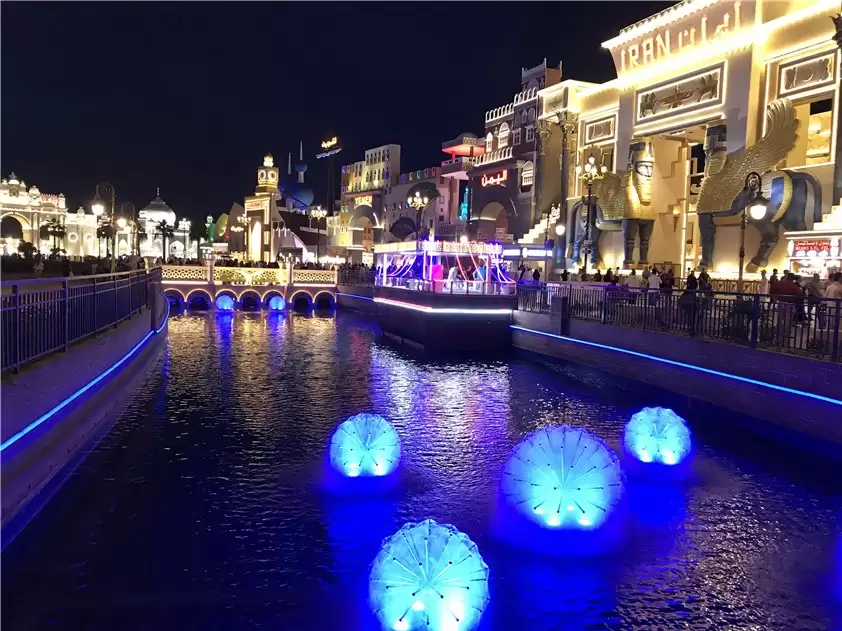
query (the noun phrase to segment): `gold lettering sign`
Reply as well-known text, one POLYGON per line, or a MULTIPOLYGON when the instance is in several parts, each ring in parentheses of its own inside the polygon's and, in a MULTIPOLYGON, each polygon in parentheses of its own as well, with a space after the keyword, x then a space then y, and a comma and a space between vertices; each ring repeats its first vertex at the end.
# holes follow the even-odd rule
POLYGON ((369 195, 360 196, 355 198, 354 202, 355 208, 359 206, 366 205, 372 205, 373 201, 373 196, 369 195))
POLYGON ((623 34, 603 45, 611 50, 618 75, 651 65, 693 48, 705 45, 754 25, 755 2, 751 0, 722 0, 702 9, 689 11, 685 16, 669 21, 669 13, 654 16, 651 21, 664 26, 647 29, 643 27, 630 27, 628 36, 623 34), (636 30, 640 31, 640 35, 634 35, 636 30))
POLYGON ((245 211, 263 211, 268 208, 269 200, 268 198, 263 198, 261 199, 249 199, 245 200, 245 211))
POLYGON ((335 136, 330 139, 325 141, 321 141, 321 147, 324 149, 328 149, 337 145, 338 143, 338 138, 335 136))
POLYGON ((499 185, 501 186, 505 184, 507 180, 507 170, 503 170, 495 174, 482 175, 481 185, 484 187, 499 185))

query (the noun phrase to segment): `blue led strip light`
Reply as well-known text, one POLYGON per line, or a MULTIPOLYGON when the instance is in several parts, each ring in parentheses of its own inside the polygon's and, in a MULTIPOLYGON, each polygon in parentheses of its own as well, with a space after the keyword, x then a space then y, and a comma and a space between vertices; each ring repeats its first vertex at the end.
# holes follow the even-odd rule
POLYGON ((609 350, 666 364, 717 376, 778 391, 810 398, 835 405, 842 406, 842 400, 837 399, 804 391, 768 383, 753 379, 668 359, 612 346, 573 338, 535 330, 515 325, 509 325, 512 329, 583 345, 609 350))
POLYGON ((166 326, 170 313, 169 301, 167 301, 167 313, 161 326, 157 329, 149 332, 131 349, 120 359, 102 373, 40 417, 0 444, 0 452, 2 452, 41 425, 99 383, 121 366, 154 335, 159 334, 166 326))
POLYGON ((353 294, 348 293, 336 292, 338 296, 346 296, 360 299, 369 301, 373 301, 373 298, 371 297, 364 296, 353 294))

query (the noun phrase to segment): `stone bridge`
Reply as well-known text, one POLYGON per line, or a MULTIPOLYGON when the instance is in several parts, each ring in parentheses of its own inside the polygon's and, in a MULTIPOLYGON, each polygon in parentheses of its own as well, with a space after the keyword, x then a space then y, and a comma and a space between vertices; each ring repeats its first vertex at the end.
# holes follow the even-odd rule
POLYGON ((337 271, 279 268, 222 267, 164 265, 162 269, 162 288, 169 299, 191 304, 206 302, 208 307, 221 295, 229 295, 237 302, 250 298, 264 305, 274 296, 281 296, 288 304, 304 301, 309 305, 331 305, 335 303, 337 271))

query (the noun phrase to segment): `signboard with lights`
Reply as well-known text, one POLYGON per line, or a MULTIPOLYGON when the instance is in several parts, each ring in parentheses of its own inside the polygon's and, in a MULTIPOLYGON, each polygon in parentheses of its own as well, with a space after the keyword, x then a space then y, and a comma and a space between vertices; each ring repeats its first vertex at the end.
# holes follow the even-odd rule
POLYGON ((270 198, 266 197, 267 198, 261 198, 245 199, 245 211, 248 212, 261 211, 259 212, 268 211, 270 198))
POLYGON ((502 171, 495 173, 483 175, 481 180, 481 184, 483 187, 498 186, 496 185, 503 186, 507 181, 507 170, 502 170, 502 171))
POLYGON ((354 198, 354 204, 355 208, 360 206, 367 205, 371 206, 373 202, 373 195, 364 195, 354 198))
POLYGON ((340 141, 336 135, 332 137, 321 141, 320 145, 321 151, 316 154, 317 159, 325 158, 339 153, 342 149, 340 141))

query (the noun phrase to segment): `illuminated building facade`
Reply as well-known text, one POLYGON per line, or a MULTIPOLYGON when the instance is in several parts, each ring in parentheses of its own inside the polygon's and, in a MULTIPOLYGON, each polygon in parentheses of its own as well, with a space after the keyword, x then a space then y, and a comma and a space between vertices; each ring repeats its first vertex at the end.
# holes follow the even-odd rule
POLYGON ((0 224, 2 231, 0 238, 0 251, 4 254, 17 253, 19 245, 23 241, 30 243, 41 253, 47 255, 55 245, 65 250, 69 256, 95 256, 99 250, 96 236, 97 218, 80 207, 76 212, 68 212, 64 195, 56 195, 41 193, 37 186, 28 187, 12 172, 9 177, 0 181, 0 224), (61 237, 52 237, 48 232, 53 220, 57 220, 64 228, 65 234, 61 237))
MULTIPOLYGON (((167 259, 180 258, 194 259, 198 257, 198 241, 190 239, 192 221, 185 219, 178 221, 175 211, 160 197, 160 191, 158 191, 155 198, 146 206, 138 212, 138 224, 146 236, 140 239, 140 256, 164 259, 164 236, 162 232, 162 221, 173 230, 173 235, 166 238, 166 246, 168 253, 167 259)), ((121 255, 130 253, 132 249, 130 228, 118 230, 117 239, 117 252, 121 255)))
POLYGON ((373 260, 373 244, 382 238, 383 220, 384 196, 395 174, 400 173, 401 146, 394 144, 391 144, 366 150, 364 160, 342 166, 340 180, 340 211, 338 216, 334 215, 328 223, 328 229, 332 246, 338 251, 347 252, 350 258, 357 262, 373 260))
POLYGON ((382 221, 386 233, 384 241, 403 240, 414 237, 416 230, 417 211, 407 204, 407 198, 414 193, 414 189, 422 184, 428 184, 431 191, 434 187, 439 194, 421 211, 421 234, 432 234, 435 238, 453 239, 459 230, 459 181, 442 175, 440 167, 431 167, 414 171, 394 175, 392 182, 385 189, 382 221))
POLYGON ((477 143, 472 135, 465 134, 442 145, 443 151, 451 156, 443 165, 447 177, 467 177, 470 189, 470 228, 472 235, 481 240, 494 240, 511 243, 528 235, 532 236, 543 230, 543 220, 553 201, 551 195, 544 194, 553 188, 544 178, 557 179, 558 173, 547 169, 541 177, 536 166, 540 153, 547 150, 553 139, 548 127, 542 126, 539 119, 539 90, 557 84, 561 79, 561 68, 548 68, 546 60, 532 68, 521 68, 521 91, 516 94, 511 102, 486 112, 484 137, 477 143))
MULTIPOLYGON (((825 273, 839 267, 842 212, 833 180, 838 180, 840 52, 832 17, 839 12, 839 3, 823 0, 755 1, 735 0, 687 0, 628 27, 602 45, 613 57, 618 77, 601 85, 569 79, 543 88, 538 95, 541 119, 550 123, 556 135, 566 128, 569 142, 564 153, 567 202, 563 211, 569 237, 568 261, 588 219, 580 201, 586 190, 573 169, 592 157, 609 171, 595 192, 598 204, 590 218, 590 240, 598 249, 597 261, 608 267, 672 266, 677 274, 704 265, 723 278, 737 276, 741 213, 746 195, 742 182, 751 170, 762 175, 761 193, 768 202, 766 217, 749 221, 745 247, 748 278, 763 267, 825 273), (727 182, 738 188, 732 198, 722 199, 727 182), (797 136, 787 137, 788 121, 797 120, 797 136)), ((549 158, 545 168, 558 169, 549 158)))

